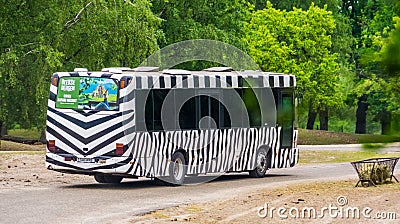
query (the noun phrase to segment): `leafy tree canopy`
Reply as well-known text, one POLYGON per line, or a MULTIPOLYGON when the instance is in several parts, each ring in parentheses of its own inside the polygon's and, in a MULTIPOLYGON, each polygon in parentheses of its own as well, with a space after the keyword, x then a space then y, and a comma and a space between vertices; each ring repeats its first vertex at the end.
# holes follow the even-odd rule
POLYGON ((338 65, 336 61, 338 55, 329 53, 332 45, 331 35, 335 27, 335 23, 332 13, 326 10, 326 8, 322 9, 312 4, 307 11, 295 8, 293 11, 285 11, 274 9, 270 3, 265 9, 254 12, 246 27, 247 27, 246 35, 244 39, 248 46, 248 52, 265 71, 279 72, 295 74, 297 78, 298 89, 298 93, 303 99, 312 100, 315 107, 327 107, 336 106, 341 104, 341 100, 339 95, 336 91, 338 83, 338 77, 337 75, 338 65))
POLYGON ((109 1, 101 0, 85 1, 81 0, 63 1, 1 1, 0 8, 0 86, 0 122, 6 122, 10 125, 18 123, 25 127, 35 126, 44 127, 50 77, 54 71, 70 71, 77 67, 87 67, 91 70, 97 70, 103 67, 118 66, 136 66, 149 55, 158 48, 157 39, 159 32, 158 28, 161 21, 150 10, 150 3, 146 0, 128 1, 109 1))

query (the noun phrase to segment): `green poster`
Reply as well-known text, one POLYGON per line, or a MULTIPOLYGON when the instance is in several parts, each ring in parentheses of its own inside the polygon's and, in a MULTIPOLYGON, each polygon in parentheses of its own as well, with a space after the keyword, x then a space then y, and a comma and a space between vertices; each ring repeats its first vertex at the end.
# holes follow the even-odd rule
POLYGON ((65 108, 76 109, 78 108, 79 90, 80 83, 79 79, 73 77, 69 78, 64 77, 60 79, 59 87, 58 91, 58 95, 56 103, 56 107, 59 108, 65 108))

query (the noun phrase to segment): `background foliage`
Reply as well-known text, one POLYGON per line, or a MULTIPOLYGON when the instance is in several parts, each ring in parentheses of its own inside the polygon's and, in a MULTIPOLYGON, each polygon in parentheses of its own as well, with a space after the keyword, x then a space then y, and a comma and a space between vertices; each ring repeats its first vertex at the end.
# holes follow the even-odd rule
MULTIPOLYGON (((119 66, 135 67, 156 50, 170 44, 189 39, 213 39, 231 44, 248 53, 266 71, 291 73, 296 75, 298 80, 298 124, 300 128, 332 130, 342 132, 395 134, 399 132, 400 116, 400 55, 400 35, 399 2, 395 0, 310 0, 300 1, 278 0, 213 0, 209 1, 169 0, 125 0, 107 1, 103 0, 11 1, 0 0, 0 126, 3 135, 5 130, 16 126, 24 128, 35 127, 43 129, 45 122, 50 75, 57 71, 70 71, 77 67, 85 67, 91 70, 98 70, 104 67, 119 66)), ((202 69, 215 64, 207 62, 189 62, 178 66, 187 69, 202 69)))

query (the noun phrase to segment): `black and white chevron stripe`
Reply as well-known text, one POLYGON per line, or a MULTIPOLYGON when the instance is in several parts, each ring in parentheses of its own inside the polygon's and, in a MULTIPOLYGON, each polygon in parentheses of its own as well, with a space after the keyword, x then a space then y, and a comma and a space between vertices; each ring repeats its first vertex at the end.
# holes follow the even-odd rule
MULTIPOLYGON (((52 85, 50 86, 50 96, 48 102, 46 129, 47 140, 56 140, 56 147, 60 153, 55 154, 48 153, 46 159, 47 163, 55 168, 79 170, 88 171, 93 170, 101 172, 111 172, 117 167, 125 165, 132 160, 131 153, 127 152, 121 157, 111 157, 107 155, 114 151, 117 143, 128 144, 127 138, 134 132, 135 116, 133 109, 116 112, 114 111, 91 111, 67 109, 58 109, 55 107, 56 103, 57 87, 52 85), (65 162, 63 158, 68 156, 82 157, 107 160, 105 164, 93 163, 89 164, 73 162, 65 162)), ((58 77, 71 76, 88 76, 88 73, 57 73, 58 77)), ((121 99, 128 96, 123 88, 119 93, 121 99)), ((122 107, 131 101, 120 102, 120 107, 122 107)), ((107 77, 98 73, 95 77, 107 77)))

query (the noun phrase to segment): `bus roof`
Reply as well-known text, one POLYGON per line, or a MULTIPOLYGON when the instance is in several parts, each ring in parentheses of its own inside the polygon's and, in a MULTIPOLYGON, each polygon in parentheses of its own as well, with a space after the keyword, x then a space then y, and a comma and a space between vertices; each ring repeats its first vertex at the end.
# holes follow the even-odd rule
MULTIPOLYGON (((145 67, 131 69, 125 68, 120 70, 117 68, 107 69, 102 69, 103 72, 86 72, 82 71, 78 72, 59 72, 55 74, 59 77, 71 76, 82 77, 96 77, 111 78, 119 80, 123 78, 130 78, 130 85, 134 85, 134 89, 141 89, 188 88, 229 88, 252 87, 288 88, 296 86, 296 80, 294 75, 249 70, 245 71, 229 71, 226 69, 219 69, 220 71, 211 71, 207 69, 200 71, 190 71, 178 69, 171 69, 160 71, 154 67, 150 67, 146 71, 145 67)), ((218 68, 213 67, 214 70, 218 70, 218 68)))

